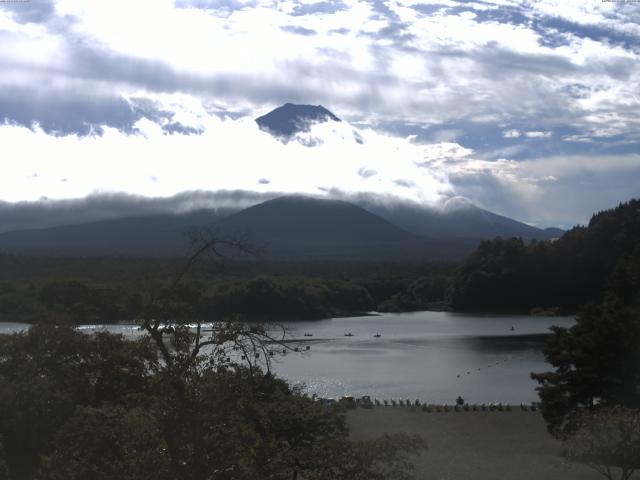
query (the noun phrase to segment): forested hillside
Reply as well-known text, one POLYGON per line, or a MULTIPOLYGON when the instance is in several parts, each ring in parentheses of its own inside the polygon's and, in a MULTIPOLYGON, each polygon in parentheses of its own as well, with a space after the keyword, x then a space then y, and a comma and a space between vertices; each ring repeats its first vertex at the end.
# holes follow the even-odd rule
MULTIPOLYGON (((246 319, 259 321, 274 320, 315 319, 360 313, 372 310, 391 311, 420 310, 442 305, 455 264, 408 264, 327 262, 271 263, 256 262, 232 262, 225 268, 205 262, 194 266, 191 279, 178 291, 172 292, 198 309, 200 317, 210 320, 239 315, 246 319)), ((30 257, 0 255, 0 321, 57 322, 64 320, 73 323, 108 323, 138 319, 150 300, 150 290, 160 294, 162 284, 176 275, 184 266, 184 259, 132 257, 30 257)))
POLYGON ((451 296, 451 303, 454 310, 465 311, 528 311, 535 308, 575 311, 580 305, 601 300, 607 291, 612 292, 626 303, 630 302, 640 289, 640 200, 635 199, 610 210, 600 212, 594 215, 586 227, 575 227, 557 241, 524 243, 521 239, 498 239, 482 242, 474 253, 466 260, 453 281, 451 296))

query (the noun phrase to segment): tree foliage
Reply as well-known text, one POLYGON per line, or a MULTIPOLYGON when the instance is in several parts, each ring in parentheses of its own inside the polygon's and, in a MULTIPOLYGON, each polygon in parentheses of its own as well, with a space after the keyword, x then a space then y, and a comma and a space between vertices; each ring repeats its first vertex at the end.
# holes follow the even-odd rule
POLYGON ((0 437, 0 478, 6 479, 9 475, 9 472, 6 461, 6 456, 4 447, 4 443, 2 439, 2 437, 0 437))
POLYGON ((239 314, 248 319, 255 320, 271 320, 308 319, 325 318, 346 313, 365 312, 374 309, 373 300, 366 289, 350 282, 337 280, 323 280, 301 277, 280 277, 261 275, 248 280, 220 283, 208 292, 205 299, 205 310, 207 314, 220 318, 235 314, 239 314))
POLYGON ((64 326, 36 325, 27 332, 6 336, 0 336, 0 433, 4 439, 8 463, 13 470, 26 475, 37 465, 41 455, 49 451, 55 434, 71 416, 79 405, 96 406, 105 402, 120 401, 128 395, 140 394, 146 390, 153 371, 157 364, 157 356, 147 340, 125 341, 122 337, 101 333, 90 337, 64 326))
POLYGON ((119 478, 131 480, 158 479, 171 479, 169 466, 163 453, 163 444, 159 426, 148 409, 134 406, 128 408, 118 405, 105 404, 99 407, 78 407, 73 415, 62 426, 55 436, 53 450, 45 459, 40 469, 39 476, 44 480, 109 480, 119 478))
POLYGON ((552 327, 553 333, 545 348, 545 357, 556 371, 532 374, 532 378, 539 382, 538 390, 542 403, 542 412, 551 432, 557 435, 575 430, 577 416, 584 410, 620 405, 640 409, 640 315, 637 309, 626 307, 614 300, 586 308, 576 318, 576 324, 570 328, 552 327))
POLYGON ((391 478, 410 478, 410 468, 405 455, 419 452, 423 446, 422 440, 397 437, 367 444, 351 444, 343 412, 337 408, 322 406, 261 368, 252 354, 259 351, 248 345, 258 340, 259 328, 231 322, 217 330, 212 345, 204 338, 199 344, 206 354, 194 356, 195 338, 192 331, 182 330, 161 337, 169 356, 165 358, 147 335, 137 342, 109 334, 86 335, 69 327, 35 326, 27 332, 0 337, 0 435, 5 441, 7 463, 13 479, 41 478, 47 480, 105 480, 113 478, 198 479, 378 478, 358 471, 373 473, 387 465, 398 471, 391 478), (371 465, 366 460, 372 451, 380 451, 379 455, 371 465), (242 343, 247 349, 244 361, 244 350, 233 349, 242 343), (338 453, 344 462, 334 464, 338 453))
POLYGON ((437 273, 427 276, 422 276, 413 281, 404 289, 390 296, 389 298, 378 305, 377 310, 384 312, 393 312, 416 311, 434 309, 443 309, 447 308, 447 304, 450 293, 450 280, 449 276, 437 273))
MULTIPOLYGON (((218 308, 226 308, 228 313, 237 308, 242 308, 245 318, 309 319, 324 318, 334 315, 347 315, 371 310, 400 311, 441 308, 446 300, 450 278, 457 265, 425 263, 325 262, 279 262, 265 263, 237 261, 228 263, 224 270, 210 268, 205 264, 194 264, 182 287, 198 291, 201 315, 216 316, 218 308), (256 300, 262 301, 263 310, 251 307, 256 300), (267 283, 263 290, 256 288, 260 283, 267 283), (285 293, 294 295, 281 302, 285 293)), ((182 266, 182 259, 171 258, 101 257, 27 257, 0 254, 0 321, 42 322, 109 323, 139 319, 143 316, 143 307, 149 303, 148 294, 154 290, 156 299, 172 294, 169 283, 182 266)))
POLYGON ((614 289, 629 302, 640 290, 640 200, 632 200, 613 209, 595 214, 587 227, 576 227, 554 242, 534 242, 527 244, 520 239, 498 239, 482 242, 477 249, 460 268, 453 282, 451 303, 454 310, 481 311, 528 311, 536 307, 559 307, 568 311, 575 311, 584 303, 603 300, 606 290, 614 289))

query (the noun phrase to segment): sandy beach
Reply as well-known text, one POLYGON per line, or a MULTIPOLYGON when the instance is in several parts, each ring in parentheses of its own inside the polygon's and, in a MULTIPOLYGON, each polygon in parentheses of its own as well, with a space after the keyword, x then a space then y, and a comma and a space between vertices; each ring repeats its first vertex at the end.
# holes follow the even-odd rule
POLYGON ((509 412, 504 411, 429 413, 420 410, 412 411, 407 407, 375 407, 371 409, 360 408, 349 412, 347 417, 353 439, 359 440, 370 439, 384 433, 395 433, 420 434, 428 442, 428 450, 415 460, 415 478, 421 480, 594 480, 603 478, 587 467, 568 461, 561 456, 561 444, 546 433, 544 422, 539 412, 524 412, 518 407, 509 412))

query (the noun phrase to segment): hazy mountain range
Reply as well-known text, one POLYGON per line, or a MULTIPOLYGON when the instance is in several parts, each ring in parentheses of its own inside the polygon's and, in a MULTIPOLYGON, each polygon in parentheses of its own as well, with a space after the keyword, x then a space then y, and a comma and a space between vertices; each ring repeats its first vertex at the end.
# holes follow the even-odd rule
POLYGON ((188 248, 188 235, 193 227, 205 227, 222 236, 243 236, 266 250, 267 256, 276 259, 363 259, 396 260, 407 259, 448 260, 462 258, 474 248, 480 240, 497 236, 547 239, 556 236, 559 232, 538 229, 475 207, 439 212, 404 206, 389 207, 371 206, 367 209, 345 201, 317 199, 301 196, 284 196, 241 210, 225 209, 201 210, 179 215, 166 214, 108 220, 48 228, 7 232, 0 235, 0 249, 13 253, 67 255, 180 255, 188 248))
MULTIPOLYGON (((441 209, 430 209, 415 205, 378 203, 371 198, 349 202, 290 195, 269 200, 247 208, 234 208, 198 210, 183 214, 160 214, 89 222, 46 228, 12 231, 0 234, 0 250, 16 253, 58 255, 183 255, 189 246, 189 231, 204 227, 220 236, 243 236, 257 246, 264 248, 267 256, 273 259, 443 260, 459 259, 470 253, 480 240, 493 238, 497 236, 544 240, 559 236, 564 232, 558 229, 543 230, 482 209, 461 198, 450 199, 441 209)), ((255 120, 261 128, 279 138, 290 138, 297 133, 306 131, 313 122, 342 121, 323 106, 295 105, 288 103, 255 120)))

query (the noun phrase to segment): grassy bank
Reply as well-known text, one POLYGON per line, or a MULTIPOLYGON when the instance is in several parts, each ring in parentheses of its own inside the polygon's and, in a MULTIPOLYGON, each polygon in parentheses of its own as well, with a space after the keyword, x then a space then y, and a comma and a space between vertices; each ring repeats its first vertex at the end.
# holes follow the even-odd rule
POLYGON ((369 410, 359 409, 348 412, 348 423, 354 440, 370 439, 381 434, 401 432, 421 435, 428 442, 428 451, 414 461, 417 479, 430 480, 595 480, 600 476, 586 467, 569 462, 561 456, 562 445, 547 434, 544 422, 539 412, 523 411, 518 407, 509 412, 468 412, 428 413, 420 410, 412 411, 407 407, 376 407, 369 410))

